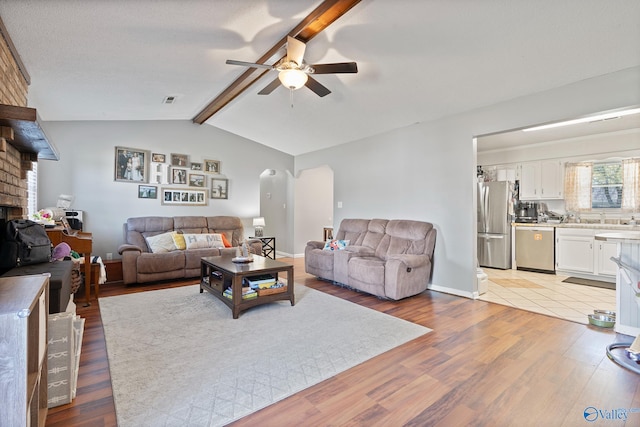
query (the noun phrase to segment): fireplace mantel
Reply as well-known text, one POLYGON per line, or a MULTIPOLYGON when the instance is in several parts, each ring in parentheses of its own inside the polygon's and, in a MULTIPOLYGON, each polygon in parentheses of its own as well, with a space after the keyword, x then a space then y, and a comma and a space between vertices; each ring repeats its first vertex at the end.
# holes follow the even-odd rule
POLYGON ((59 160, 59 154, 56 148, 48 138, 40 126, 36 109, 10 105, 0 104, 0 126, 11 127, 14 133, 14 139, 8 142, 15 147, 18 151, 26 153, 37 153, 38 159, 55 160, 59 160))

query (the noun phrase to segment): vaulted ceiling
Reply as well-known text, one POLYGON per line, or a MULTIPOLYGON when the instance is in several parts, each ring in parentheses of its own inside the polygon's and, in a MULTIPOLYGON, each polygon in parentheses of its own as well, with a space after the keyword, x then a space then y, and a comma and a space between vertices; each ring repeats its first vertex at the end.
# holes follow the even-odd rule
MULTIPOLYGON (((319 75, 315 78, 333 92, 322 99, 306 88, 293 92, 293 109, 288 90, 282 87, 265 97, 256 94, 276 76, 272 71, 205 122, 211 125, 293 155, 309 152, 421 122, 425 122, 627 68, 640 66, 640 3, 636 0, 393 0, 363 0, 308 43, 305 59, 310 63, 357 61, 359 74, 319 75)), ((0 15, 32 78, 28 99, 44 121, 73 120, 192 120, 204 107, 246 70, 241 67, 224 64, 227 59, 255 62, 322 2, 318 0, 190 0, 176 1, 128 0, 0 0, 0 15), (176 96, 174 104, 163 104, 165 96, 176 96)))

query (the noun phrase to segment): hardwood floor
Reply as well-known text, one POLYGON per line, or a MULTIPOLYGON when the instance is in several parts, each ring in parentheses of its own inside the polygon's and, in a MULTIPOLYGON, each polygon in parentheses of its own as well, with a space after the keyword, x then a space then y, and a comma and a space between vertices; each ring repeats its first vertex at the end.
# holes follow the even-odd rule
MULTIPOLYGON (((399 302, 386 301, 321 281, 305 274, 302 259, 289 260, 294 262, 296 282, 361 305, 431 328, 432 332, 233 423, 232 426, 338 426, 355 425, 378 426, 542 426, 569 426, 585 424, 584 411, 588 406, 605 411, 640 408, 640 376, 613 363, 605 355, 605 347, 612 342, 628 342, 632 339, 613 332, 483 301, 476 301, 431 291, 399 302)), ((85 308, 79 301, 77 311, 86 321, 76 399, 70 404, 50 409, 46 426, 116 426, 116 419, 102 325, 97 303, 85 308)), ((128 287, 112 284, 101 287, 101 297, 194 284, 197 280, 128 287)), ((607 425, 640 425, 640 412, 630 411, 626 422, 607 420, 607 425)))

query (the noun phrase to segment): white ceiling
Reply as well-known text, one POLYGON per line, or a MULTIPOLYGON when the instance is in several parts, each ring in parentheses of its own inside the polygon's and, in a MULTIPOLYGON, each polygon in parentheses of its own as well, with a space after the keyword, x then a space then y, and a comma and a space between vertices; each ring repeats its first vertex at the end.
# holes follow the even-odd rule
MULTIPOLYGON (((364 0, 309 43, 305 57, 308 63, 357 61, 359 74, 321 75, 315 78, 334 92, 321 99, 305 88, 293 93, 294 108, 290 107, 289 92, 281 87, 268 96, 256 95, 276 74, 263 79, 206 123, 293 155, 309 152, 421 122, 428 121, 631 67, 640 65, 640 0, 393 0, 364 0)), ((44 120, 190 120, 245 69, 225 64, 226 58, 254 62, 321 2, 317 0, 187 0, 177 1, 125 0, 0 0, 0 14, 31 76, 29 102, 44 120), (161 104, 167 94, 179 97, 174 105, 161 104)))

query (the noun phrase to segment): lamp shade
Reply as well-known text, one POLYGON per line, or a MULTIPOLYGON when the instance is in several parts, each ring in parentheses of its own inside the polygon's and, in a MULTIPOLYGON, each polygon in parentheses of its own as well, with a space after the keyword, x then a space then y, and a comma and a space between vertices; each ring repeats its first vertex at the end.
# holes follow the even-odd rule
POLYGON ((264 227, 265 225, 265 221, 264 217, 253 218, 253 226, 256 227, 264 227))
POLYGON ((285 69, 280 71, 278 77, 282 84, 289 89, 296 90, 304 86, 308 79, 307 73, 297 69, 285 69))

